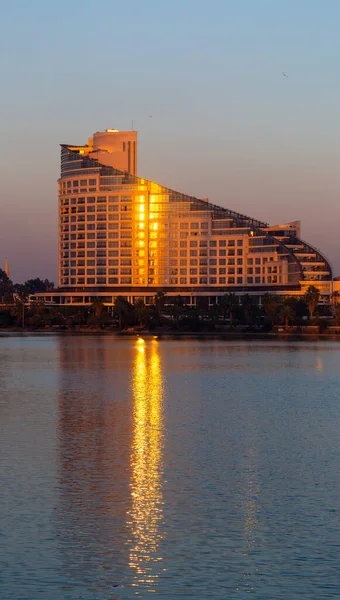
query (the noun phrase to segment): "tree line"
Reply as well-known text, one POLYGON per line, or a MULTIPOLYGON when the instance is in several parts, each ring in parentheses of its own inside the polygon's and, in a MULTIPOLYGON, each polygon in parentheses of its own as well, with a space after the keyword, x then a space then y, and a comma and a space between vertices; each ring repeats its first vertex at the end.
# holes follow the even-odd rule
POLYGON ((47 328, 71 330, 93 329, 98 330, 164 330, 189 332, 238 330, 266 332, 276 328, 282 328, 288 331, 290 327, 299 327, 309 324, 318 325, 321 331, 329 325, 340 325, 340 305, 336 293, 334 299, 334 310, 329 306, 320 305, 320 291, 314 286, 310 286, 304 295, 282 297, 267 293, 263 295, 261 305, 250 295, 237 296, 231 292, 220 297, 217 304, 210 305, 207 297, 197 297, 195 306, 187 306, 181 296, 171 297, 160 291, 156 293, 152 303, 146 305, 142 299, 138 299, 132 304, 123 297, 117 297, 113 307, 106 306, 99 296, 95 298, 91 306, 46 306, 40 301, 25 304, 29 294, 53 290, 53 282, 37 278, 29 280, 22 285, 13 284, 4 272, 0 270, 0 301, 2 305, 0 309, 0 328, 11 328, 22 327, 35 330, 47 328))
POLYGON ((17 283, 13 283, 6 273, 0 267, 0 304, 13 303, 13 295, 17 296, 22 300, 26 300, 29 295, 41 292, 50 291, 54 289, 54 283, 46 279, 43 280, 39 278, 31 279, 27 280, 24 284, 17 283))

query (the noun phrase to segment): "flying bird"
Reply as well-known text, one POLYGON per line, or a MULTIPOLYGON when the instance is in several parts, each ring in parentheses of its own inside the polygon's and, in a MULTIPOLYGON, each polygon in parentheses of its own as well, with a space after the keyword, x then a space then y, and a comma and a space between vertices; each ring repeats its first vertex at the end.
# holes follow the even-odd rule
POLYGON ((286 78, 288 78, 287 74, 284 72, 282 72, 282 75, 286 78))

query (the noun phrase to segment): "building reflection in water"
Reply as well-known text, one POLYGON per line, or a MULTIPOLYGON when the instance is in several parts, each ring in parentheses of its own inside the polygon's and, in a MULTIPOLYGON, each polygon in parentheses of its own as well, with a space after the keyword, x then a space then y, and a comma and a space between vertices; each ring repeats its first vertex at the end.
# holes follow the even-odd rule
POLYGON ((65 590, 77 589, 81 598, 83 592, 96 598, 111 597, 112 586, 126 580, 129 572, 129 550, 125 543, 129 532, 126 524, 126 515, 131 508, 130 483, 130 457, 132 440, 131 421, 131 409, 128 386, 133 360, 133 348, 129 345, 119 347, 108 338, 77 338, 71 339, 59 339, 58 435, 58 492, 59 498, 55 518, 55 524, 61 577, 65 579, 65 590))
POLYGON ((133 443, 131 455, 131 487, 132 505, 128 520, 128 524, 131 530, 130 566, 133 573, 133 580, 132 585, 141 586, 151 592, 156 591, 157 582, 161 569, 160 541, 162 540, 163 505, 162 486, 162 463, 163 429, 162 409, 163 395, 163 378, 157 339, 149 342, 139 339, 135 347, 136 352, 135 356, 132 385, 133 389, 133 443))

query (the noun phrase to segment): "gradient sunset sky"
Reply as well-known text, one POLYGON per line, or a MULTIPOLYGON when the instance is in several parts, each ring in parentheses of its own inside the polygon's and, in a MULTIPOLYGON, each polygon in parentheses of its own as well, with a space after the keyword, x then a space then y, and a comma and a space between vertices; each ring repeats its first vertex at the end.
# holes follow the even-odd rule
POLYGON ((8 256, 12 279, 19 283, 32 276, 57 280, 57 179, 59 175, 59 143, 84 144, 93 132, 109 128, 130 129, 132 121, 139 132, 139 175, 273 224, 298 219, 302 221, 302 238, 323 251, 333 264, 335 275, 340 275, 340 206, 339 202, 340 174, 338 165, 340 156, 340 2, 336 0, 186 0, 74 1, 19 0, 2 4, 0 45, 1 109, 0 268, 8 256))

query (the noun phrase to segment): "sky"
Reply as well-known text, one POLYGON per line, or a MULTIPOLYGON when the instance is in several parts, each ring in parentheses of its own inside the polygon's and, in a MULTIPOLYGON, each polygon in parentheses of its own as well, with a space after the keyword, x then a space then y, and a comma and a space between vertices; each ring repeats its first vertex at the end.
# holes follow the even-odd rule
POLYGON ((84 144, 93 132, 109 128, 130 129, 132 125, 139 131, 139 175, 185 193, 197 196, 272 224, 301 219, 302 223, 301 237, 320 249, 329 259, 336 275, 340 275, 340 247, 338 231, 340 224, 339 184, 340 132, 339 108, 340 104, 340 2, 336 0, 158 0, 96 0, 82 0, 50 2, 43 0, 0 0, 1 16, 0 58, 1 93, 0 98, 1 137, 0 150, 0 268, 8 256, 12 280, 18 283, 37 276, 57 281, 57 183, 60 160, 60 143, 84 144))

